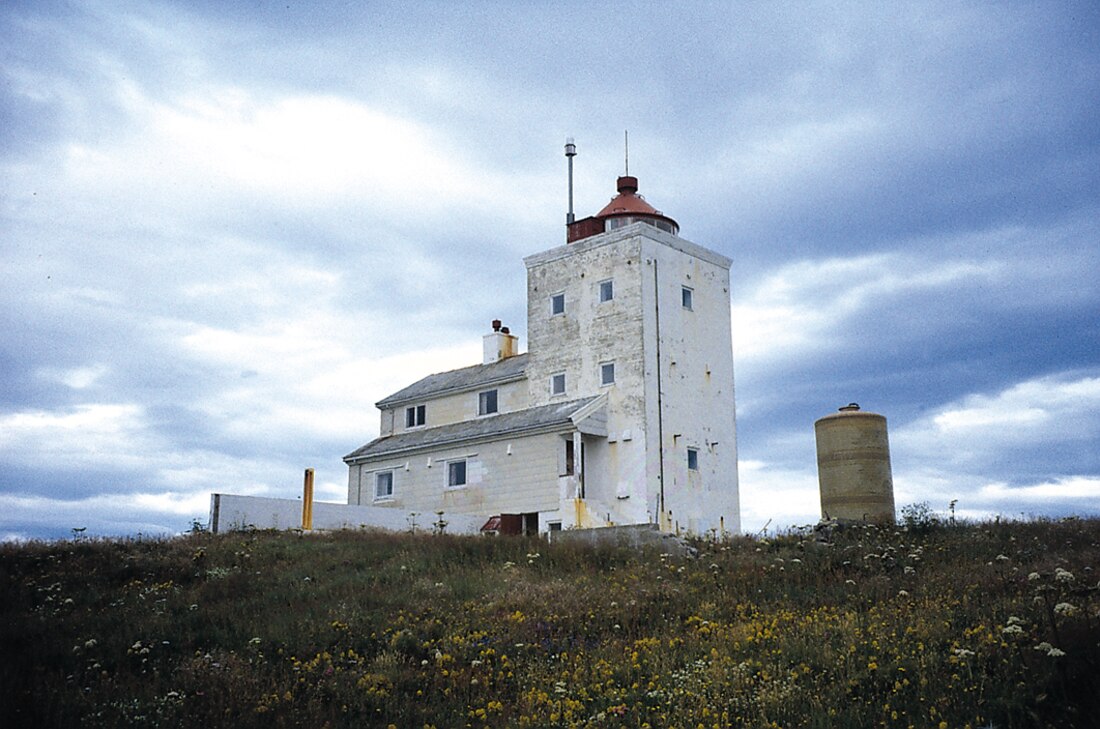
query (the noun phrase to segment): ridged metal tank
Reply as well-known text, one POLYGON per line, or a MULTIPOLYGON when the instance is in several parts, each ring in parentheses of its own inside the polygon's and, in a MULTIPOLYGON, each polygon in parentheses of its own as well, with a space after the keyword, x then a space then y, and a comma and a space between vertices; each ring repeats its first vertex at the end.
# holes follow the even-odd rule
POLYGON ((844 521, 862 521, 892 524, 896 518, 886 418, 876 413, 861 411, 858 404, 851 403, 833 414, 817 419, 815 426, 822 518, 844 521))

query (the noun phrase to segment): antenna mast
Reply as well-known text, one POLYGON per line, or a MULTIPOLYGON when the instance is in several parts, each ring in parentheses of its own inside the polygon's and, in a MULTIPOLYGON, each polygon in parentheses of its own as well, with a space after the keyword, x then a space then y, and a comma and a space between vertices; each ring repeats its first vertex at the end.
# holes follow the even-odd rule
POLYGON ((566 220, 567 225, 572 224, 575 220, 573 202, 573 158, 577 153, 573 137, 567 137, 565 145, 565 155, 568 161, 568 208, 566 220))
POLYGON ((629 177, 629 151, 628 134, 628 130, 624 130, 624 152, 625 162, 624 175, 629 177))

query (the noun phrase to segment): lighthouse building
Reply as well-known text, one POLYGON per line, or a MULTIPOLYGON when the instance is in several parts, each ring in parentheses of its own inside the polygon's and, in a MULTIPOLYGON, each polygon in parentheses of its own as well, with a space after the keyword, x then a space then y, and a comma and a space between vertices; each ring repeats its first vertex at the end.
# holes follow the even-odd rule
POLYGON ((516 337, 497 320, 485 338, 483 363, 426 377, 376 403, 381 415, 380 436, 344 457, 349 468, 348 503, 381 506, 430 515, 436 512, 485 516, 487 529, 516 533, 646 523, 691 534, 736 533, 740 530, 728 258, 679 237, 679 225, 639 196, 636 177, 618 177, 618 195, 596 215, 567 223, 567 243, 523 259, 527 270, 527 352, 520 354, 516 337))

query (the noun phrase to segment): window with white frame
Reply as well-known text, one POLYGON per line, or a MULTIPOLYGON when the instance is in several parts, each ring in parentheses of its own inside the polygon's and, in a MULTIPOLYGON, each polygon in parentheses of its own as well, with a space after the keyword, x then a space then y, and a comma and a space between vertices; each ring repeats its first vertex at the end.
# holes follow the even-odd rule
POLYGON ((551 395, 560 395, 566 393, 566 378, 565 373, 558 373, 551 376, 551 395))
POLYGON ((423 426, 426 421, 426 405, 418 405, 406 408, 406 427, 412 427, 423 426))
POLYGON ((600 364, 600 377, 601 385, 610 385, 615 383, 615 366, 614 362, 606 362, 600 364))
POLYGON ((684 285, 682 288, 682 305, 684 309, 693 310, 693 289, 684 285))
POLYGON ((558 293, 553 295, 550 297, 551 309, 551 315, 560 315, 565 313, 565 293, 558 293))
POLYGON ((459 460, 447 461, 447 488, 458 488, 467 485, 467 460, 464 458, 459 460))
POLYGON ((614 294, 613 281, 609 279, 599 282, 598 286, 599 294, 599 300, 601 303, 613 300, 614 294))
POLYGON ((698 450, 694 448, 687 448, 687 465, 689 470, 697 471, 699 470, 698 459, 698 450))
POLYGON ((498 412, 498 391, 494 389, 479 393, 479 399, 478 414, 481 415, 493 414, 498 412))
POLYGON ((389 499, 393 497, 394 490, 393 485, 393 471, 383 471, 375 473, 375 483, 374 500, 378 500, 389 499))

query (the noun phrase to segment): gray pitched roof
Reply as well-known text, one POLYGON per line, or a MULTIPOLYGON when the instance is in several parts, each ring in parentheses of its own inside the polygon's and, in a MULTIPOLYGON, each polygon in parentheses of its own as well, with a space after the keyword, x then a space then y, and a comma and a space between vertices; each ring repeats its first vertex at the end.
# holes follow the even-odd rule
POLYGON ((345 462, 446 445, 509 434, 519 434, 560 425, 572 424, 571 416, 600 397, 595 396, 562 403, 547 405, 430 428, 420 429, 375 439, 344 457, 345 462))
POLYGON ((450 393, 464 391, 484 386, 522 379, 525 375, 525 368, 529 354, 523 353, 488 364, 482 364, 430 375, 396 392, 377 402, 376 407, 385 408, 404 403, 450 393))

